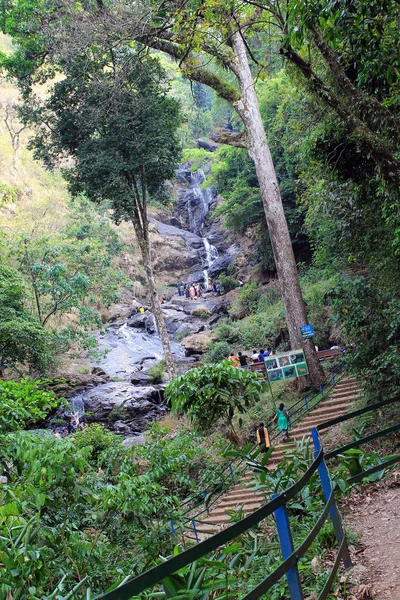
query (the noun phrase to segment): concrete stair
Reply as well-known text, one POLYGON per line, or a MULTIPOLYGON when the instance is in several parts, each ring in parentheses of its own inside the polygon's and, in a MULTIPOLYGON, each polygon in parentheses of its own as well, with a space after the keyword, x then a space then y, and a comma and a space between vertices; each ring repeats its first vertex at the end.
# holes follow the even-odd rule
MULTIPOLYGON (((300 441, 305 436, 310 436, 311 429, 324 422, 346 414, 350 406, 359 396, 359 389, 354 380, 347 378, 336 384, 332 392, 327 398, 320 401, 319 405, 300 421, 292 425, 290 432, 290 442, 280 443, 276 439, 273 453, 268 463, 269 470, 273 470, 283 458, 286 453, 296 448, 294 441, 300 441)), ((227 493, 223 495, 216 505, 211 508, 209 515, 205 516, 197 525, 199 538, 213 534, 227 526, 230 517, 226 511, 230 509, 237 510, 241 508, 245 515, 259 508, 263 501, 262 495, 247 487, 254 481, 254 476, 251 472, 247 472, 241 478, 238 484, 234 485, 227 493)))

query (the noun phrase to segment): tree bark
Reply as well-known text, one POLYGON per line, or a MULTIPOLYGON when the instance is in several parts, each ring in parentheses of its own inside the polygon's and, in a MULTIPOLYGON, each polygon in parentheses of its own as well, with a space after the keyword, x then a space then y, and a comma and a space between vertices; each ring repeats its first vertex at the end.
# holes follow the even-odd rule
POLYGON ((147 215, 144 215, 144 222, 140 224, 136 216, 132 215, 131 220, 135 230, 141 252, 149 290, 152 310, 155 317, 158 330, 163 348, 167 371, 171 380, 176 375, 176 371, 171 349, 170 341, 161 307, 161 305, 156 286, 151 258, 150 242, 148 232, 147 215))
POLYGON ((249 147, 249 153, 255 164, 262 199, 279 279, 291 344, 293 349, 303 348, 305 353, 312 382, 317 385, 322 381, 324 374, 315 350, 313 340, 302 340, 300 326, 308 323, 307 312, 300 287, 294 254, 275 171, 263 124, 244 42, 241 32, 237 31, 232 36, 231 40, 236 59, 233 69, 238 80, 241 92, 241 99, 235 103, 235 107, 242 119, 246 128, 249 147))

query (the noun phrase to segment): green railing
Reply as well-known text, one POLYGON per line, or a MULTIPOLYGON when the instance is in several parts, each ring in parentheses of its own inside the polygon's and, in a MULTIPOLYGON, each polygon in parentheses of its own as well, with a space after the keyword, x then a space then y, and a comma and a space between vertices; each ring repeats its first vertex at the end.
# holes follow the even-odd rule
POLYGON ((149 570, 133 579, 98 597, 107 600, 128 600, 155 586, 184 567, 206 556, 246 532, 269 516, 274 515, 282 554, 283 562, 251 591, 244 596, 241 600, 256 600, 260 598, 286 574, 291 600, 302 600, 304 596, 298 568, 298 563, 308 550, 329 516, 333 524, 338 544, 337 555, 326 582, 319 594, 318 600, 324 600, 328 595, 341 560, 346 568, 351 566, 345 533, 337 506, 334 499, 334 494, 325 462, 323 450, 319 449, 312 464, 299 480, 287 490, 273 497, 270 501, 254 512, 235 524, 149 570), (303 488, 317 471, 318 472, 326 503, 322 513, 309 534, 299 547, 294 548, 291 533, 287 505, 303 488))
MULTIPOLYGON (((352 412, 340 417, 328 421, 317 426, 316 430, 319 432, 338 424, 345 422, 362 415, 379 410, 384 407, 396 403, 400 401, 400 395, 394 397, 352 412)), ((348 450, 354 449, 371 441, 391 434, 400 431, 400 422, 384 429, 368 435, 331 451, 326 454, 326 460, 337 456, 348 450)), ((357 483, 366 477, 380 471, 400 461, 400 454, 390 458, 386 461, 372 467, 355 475, 348 480, 349 483, 357 483)))
MULTIPOLYGON (((176 525, 173 515, 171 515, 171 532, 184 531, 186 536, 199 542, 199 534, 206 533, 201 529, 202 525, 209 525, 204 517, 208 515, 210 510, 232 486, 236 484, 249 468, 247 459, 242 456, 236 460, 232 461, 213 477, 213 483, 207 487, 200 488, 198 492, 180 505, 180 510, 185 509, 179 516, 180 526, 176 525), (214 483, 216 479, 220 479, 218 483, 214 483)), ((340 363, 332 365, 329 374, 318 388, 311 388, 306 396, 304 396, 289 408, 290 427, 298 423, 318 406, 320 402, 326 398, 345 374, 343 367, 340 363)), ((280 433, 272 418, 267 425, 271 443, 278 439, 280 433)), ((252 452, 258 447, 249 445, 246 450, 252 452)))

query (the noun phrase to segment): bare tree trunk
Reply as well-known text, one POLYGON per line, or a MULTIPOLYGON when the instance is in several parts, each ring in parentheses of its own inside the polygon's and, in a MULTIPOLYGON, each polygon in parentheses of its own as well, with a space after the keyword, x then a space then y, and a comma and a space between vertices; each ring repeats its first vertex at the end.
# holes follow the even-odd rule
POLYGON ((236 59, 233 69, 239 82, 241 93, 241 99, 235 103, 235 107, 242 119, 246 128, 249 146, 249 153, 255 164, 260 190, 273 251, 284 304, 291 345, 293 349, 303 347, 306 357, 312 381, 316 386, 322 381, 324 374, 315 351, 315 347, 312 340, 302 340, 300 326, 308 323, 307 312, 300 288, 297 269, 294 254, 272 158, 269 149, 252 76, 247 56, 245 43, 240 32, 235 32, 232 36, 232 44, 236 59))
POLYGON ((168 374, 171 379, 176 375, 175 365, 173 359, 169 336, 167 331, 163 314, 161 309, 161 305, 156 286, 151 259, 150 244, 147 228, 147 220, 144 226, 145 232, 136 220, 132 215, 131 220, 136 233, 143 260, 144 267, 146 274, 149 289, 152 311, 155 317, 159 334, 161 339, 168 374))

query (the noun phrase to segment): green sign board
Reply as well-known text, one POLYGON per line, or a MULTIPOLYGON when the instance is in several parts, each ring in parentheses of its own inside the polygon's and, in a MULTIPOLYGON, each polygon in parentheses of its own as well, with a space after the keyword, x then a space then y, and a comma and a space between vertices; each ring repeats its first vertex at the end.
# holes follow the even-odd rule
POLYGON ((264 359, 268 378, 271 383, 277 381, 293 378, 306 375, 309 373, 305 357, 303 350, 292 350, 292 351, 271 356, 265 357, 264 359))

